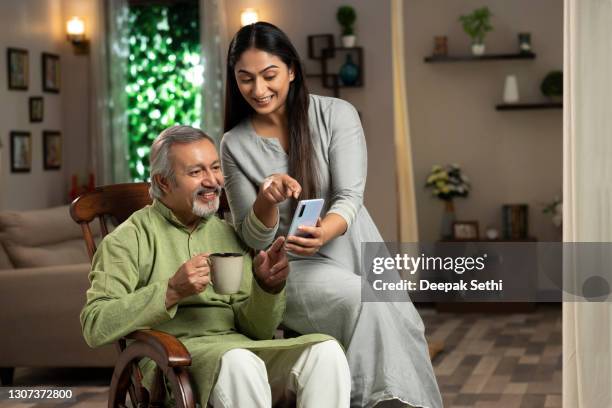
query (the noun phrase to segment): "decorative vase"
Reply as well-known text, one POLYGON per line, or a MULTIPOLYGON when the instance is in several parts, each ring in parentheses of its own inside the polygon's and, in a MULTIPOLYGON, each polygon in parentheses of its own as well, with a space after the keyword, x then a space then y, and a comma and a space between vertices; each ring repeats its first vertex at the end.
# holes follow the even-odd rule
POLYGON ((453 233, 453 224, 455 221, 455 213, 454 204, 452 200, 444 200, 445 207, 442 218, 441 227, 441 231, 440 229, 442 239, 452 239, 454 234, 453 233))
POLYGON ((476 56, 480 56, 484 54, 485 52, 485 44, 483 43, 473 43, 471 47, 472 53, 472 54, 476 56))
POLYGON ((345 62, 340 69, 339 73, 339 77, 343 85, 347 86, 351 86, 356 84, 359 77, 359 67, 353 62, 351 54, 347 54, 347 57, 345 62))
POLYGON ((512 75, 508 75, 505 80, 504 90, 503 97, 503 101, 508 104, 517 103, 519 100, 518 85, 516 76, 512 75))
POLYGON ((356 36, 354 35, 343 35, 341 38, 342 43, 344 48, 351 48, 355 46, 356 40, 356 36))

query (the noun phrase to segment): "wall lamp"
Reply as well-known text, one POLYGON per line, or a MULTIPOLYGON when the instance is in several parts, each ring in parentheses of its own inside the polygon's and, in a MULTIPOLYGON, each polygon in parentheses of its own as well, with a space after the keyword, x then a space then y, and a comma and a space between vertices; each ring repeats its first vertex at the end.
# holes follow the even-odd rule
POLYGON ((85 36, 85 25, 82 19, 75 16, 70 19, 67 23, 66 27, 67 35, 67 39, 72 43, 74 52, 77 55, 85 55, 89 54, 89 42, 85 36))
POLYGON ((241 26, 243 27, 247 25, 255 23, 259 21, 259 17, 258 12, 256 9, 250 8, 246 8, 248 9, 244 9, 241 13, 241 26))

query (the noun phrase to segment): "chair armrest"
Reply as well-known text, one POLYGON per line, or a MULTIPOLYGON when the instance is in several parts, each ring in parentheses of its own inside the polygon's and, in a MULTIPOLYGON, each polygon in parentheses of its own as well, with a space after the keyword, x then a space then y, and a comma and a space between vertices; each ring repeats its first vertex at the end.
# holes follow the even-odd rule
POLYGON ((182 343, 175 337, 167 333, 161 331, 148 329, 150 330, 137 330, 127 335, 125 339, 136 340, 129 346, 141 349, 142 354, 149 354, 144 350, 152 351, 159 356, 166 362, 166 367, 191 366, 191 357, 188 351, 182 343))

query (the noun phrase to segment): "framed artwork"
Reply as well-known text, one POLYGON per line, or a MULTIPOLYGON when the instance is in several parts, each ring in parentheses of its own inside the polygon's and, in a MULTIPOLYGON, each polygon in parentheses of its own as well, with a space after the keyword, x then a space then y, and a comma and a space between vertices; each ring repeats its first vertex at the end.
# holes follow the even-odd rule
POLYGON ((44 108, 43 97, 29 97, 29 114, 30 122, 42 122, 43 120, 44 108))
POLYGON ((46 53, 42 53, 42 78, 43 90, 44 92, 59 93, 60 89, 60 65, 59 56, 54 54, 46 53))
POLYGON ((453 238, 456 240, 479 240, 479 229, 477 221, 461 221, 459 222, 453 222, 453 238))
POLYGON ((62 137, 60 131, 43 131, 43 166, 45 170, 56 170, 61 168, 62 160, 62 137))
POLYGON ((27 90, 29 86, 29 55, 27 50, 15 48, 8 48, 7 51, 8 86, 9 90, 27 90))
POLYGON ((31 172, 32 145, 30 132, 20 131, 12 131, 10 134, 10 140, 11 172, 17 173, 22 172, 31 172))

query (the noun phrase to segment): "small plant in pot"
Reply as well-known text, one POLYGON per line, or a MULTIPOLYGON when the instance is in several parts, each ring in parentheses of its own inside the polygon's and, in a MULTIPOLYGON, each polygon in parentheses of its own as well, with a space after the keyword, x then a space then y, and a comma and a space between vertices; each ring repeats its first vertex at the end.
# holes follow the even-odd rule
POLYGON ((553 102, 562 102, 563 98, 563 75, 561 71, 550 71, 543 80, 540 87, 542 94, 547 97, 553 102))
POLYGON ((485 7, 479 8, 467 15, 460 16, 459 20, 462 24, 464 30, 472 40, 472 51, 473 55, 483 55, 485 51, 484 39, 487 33, 493 30, 490 20, 492 14, 486 5, 485 7))
POLYGON ((345 5, 338 8, 336 16, 338 21, 342 28, 342 41, 343 47, 351 48, 355 46, 356 38, 354 31, 354 24, 356 20, 356 13, 353 7, 345 5))

